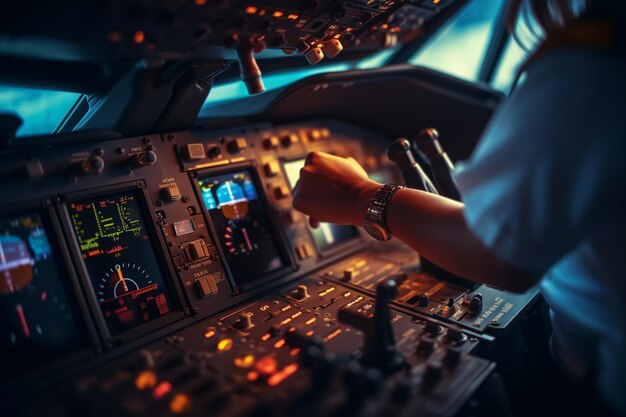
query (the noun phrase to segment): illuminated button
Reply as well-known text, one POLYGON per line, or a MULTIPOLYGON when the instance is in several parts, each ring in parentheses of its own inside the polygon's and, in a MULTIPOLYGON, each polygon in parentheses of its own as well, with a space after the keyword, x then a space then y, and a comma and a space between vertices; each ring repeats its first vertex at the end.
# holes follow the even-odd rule
POLYGON ((207 297, 214 294, 218 291, 217 286, 213 277, 209 276, 210 277, 202 277, 195 280, 195 283, 201 297, 207 297))
POLYGON ((234 344, 233 340, 228 338, 220 341, 217 345, 217 349, 222 352, 231 350, 234 344))
POLYGON ((157 382, 157 377, 154 371, 146 370, 141 372, 136 376, 135 383, 136 388, 141 390, 153 388, 157 382))
POLYGON ((275 160, 271 160, 273 161, 268 162, 263 165, 263 169, 266 176, 269 177, 275 177, 280 171, 280 167, 277 161, 275 160))
POLYGON ((337 39, 332 39, 329 41, 324 43, 322 47, 325 56, 329 58, 333 58, 339 54, 343 49, 343 46, 341 42, 337 39))
POLYGON ((271 136, 264 139, 263 140, 263 148, 267 150, 271 150, 276 148, 279 146, 280 142, 279 138, 276 136, 271 136))
POLYGON ((310 246, 308 244, 304 243, 296 246, 295 249, 296 254, 299 260, 303 260, 308 258, 312 255, 310 246))
POLYGON ((322 138, 329 138, 330 136, 330 130, 327 128, 322 128, 321 131, 322 138))
POLYGON ((184 155, 187 160, 192 161, 206 158, 204 146, 202 143, 192 143, 184 146, 184 155))
POLYGON ((269 356, 264 356, 255 363, 254 368, 261 376, 270 376, 277 372, 278 366, 276 361, 273 357, 269 356))
POLYGON ((283 199, 288 197, 289 195, 289 188, 285 185, 284 184, 274 188, 273 192, 276 199, 283 199))
POLYGON ((313 142, 318 141, 322 139, 322 132, 318 129, 314 129, 309 132, 309 138, 311 142, 313 142))
POLYGON ((191 400, 188 395, 182 394, 176 394, 170 402, 169 406, 171 411, 176 414, 180 414, 185 412, 190 409, 191 404, 191 400))
POLYGON ((187 262, 191 262, 208 257, 209 255, 209 251, 205 241, 202 239, 198 239, 181 245, 181 251, 187 262))
POLYGON ((235 358, 234 361, 235 366, 236 366, 243 369, 250 368, 254 363, 254 356, 250 354, 247 354, 240 357, 235 358))
POLYGON ((170 185, 163 190, 166 199, 171 201, 175 201, 180 199, 181 198, 181 194, 179 188, 174 184, 170 185))
POLYGON ((240 137, 230 141, 227 146, 229 151, 231 154, 235 154, 240 152, 248 147, 247 141, 244 137, 240 137))
POLYGON ((171 392, 172 388, 171 382, 167 381, 161 381, 157 386, 153 388, 152 392, 152 396, 156 399, 159 400, 161 399, 171 392))
POLYGON ((288 134, 284 136, 281 140, 281 143, 283 147, 287 148, 298 143, 299 142, 299 138, 297 134, 291 133, 293 134, 288 134))
POLYGON ((305 57, 310 64, 314 65, 320 62, 324 57, 324 55, 321 48, 319 47, 314 47, 310 49, 305 53, 305 57))

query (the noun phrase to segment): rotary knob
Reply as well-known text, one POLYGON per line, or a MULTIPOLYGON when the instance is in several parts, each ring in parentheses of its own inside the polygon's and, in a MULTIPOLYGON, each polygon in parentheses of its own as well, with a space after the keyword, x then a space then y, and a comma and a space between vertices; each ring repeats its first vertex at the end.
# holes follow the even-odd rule
POLYGON ((83 162, 82 167, 83 172, 87 174, 94 174, 98 175, 102 173, 104 169, 105 165, 104 160, 100 156, 94 155, 89 158, 83 162))

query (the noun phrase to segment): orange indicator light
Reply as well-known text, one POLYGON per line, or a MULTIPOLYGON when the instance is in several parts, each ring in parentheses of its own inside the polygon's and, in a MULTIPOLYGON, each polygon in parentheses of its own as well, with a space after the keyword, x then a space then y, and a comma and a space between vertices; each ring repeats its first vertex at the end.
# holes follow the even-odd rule
POLYGON ((135 43, 140 44, 144 42, 145 40, 145 35, 143 31, 138 31, 134 33, 133 38, 133 39, 135 43))
POLYGON ((195 0, 195 4, 198 6, 202 6, 206 4, 207 2, 207 0, 195 0))
POLYGON ((191 400, 187 395, 183 394, 176 394, 172 399, 169 406, 171 411, 176 414, 180 414, 188 410, 190 407, 191 400))
POLYGON ((271 376, 268 380, 268 385, 272 386, 276 386, 278 385, 290 376, 294 374, 298 370, 298 366, 299 365, 295 364, 288 365, 279 372, 271 376))
POLYGON ((254 14, 259 10, 256 7, 252 6, 248 6, 245 10, 245 13, 250 14, 254 14))
POLYGON ((285 14, 281 11, 276 11, 271 15, 275 18, 279 18, 283 16, 285 14))
POLYGON ((324 338, 324 341, 327 342, 333 339, 342 333, 342 329, 336 329, 336 330, 328 335, 324 338))
POLYGON ((300 350, 301 349, 295 348, 290 351, 290 356, 297 356, 300 351, 300 350))
POLYGON ((172 388, 171 382, 167 381, 163 381, 157 385, 152 391, 152 394, 155 399, 159 400, 161 399, 171 392, 172 388))
POLYGON ((284 341, 286 340, 282 339, 278 341, 274 344, 274 346, 277 350, 278 349, 284 346, 286 342, 284 341))
POLYGON ((217 348, 220 351, 229 351, 233 346, 233 340, 231 339, 223 339, 218 343, 217 348))
POLYGON ((269 376, 274 374, 277 370, 278 365, 276 361, 273 357, 269 356, 265 356, 258 360, 255 364, 255 370, 261 375, 269 376))
POLYGON ((204 334, 204 338, 208 339, 214 336, 215 336, 216 333, 213 329, 209 330, 204 334))
POLYGON ((286 17, 290 20, 297 20, 299 16, 296 14, 290 14, 286 17))
POLYGON ((269 333, 265 333, 267 334, 264 334, 261 338, 262 341, 266 341, 270 339, 271 338, 271 334, 269 333))
POLYGON ((136 388, 142 390, 151 388, 155 386, 157 382, 157 377, 154 371, 146 370, 139 373, 135 380, 135 384, 136 388))
POLYGON ((311 330, 307 332, 306 335, 307 336, 313 336, 314 332, 315 331, 311 330))
POLYGON ((251 371, 246 375, 246 379, 251 382, 258 380, 259 376, 258 372, 254 371, 251 371))

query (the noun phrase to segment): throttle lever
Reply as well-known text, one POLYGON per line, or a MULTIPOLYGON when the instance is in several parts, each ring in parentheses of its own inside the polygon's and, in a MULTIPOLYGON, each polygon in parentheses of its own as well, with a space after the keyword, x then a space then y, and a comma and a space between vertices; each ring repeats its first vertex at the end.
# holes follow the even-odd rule
POLYGON ((406 186, 412 188, 418 189, 435 194, 439 194, 434 184, 416 160, 411 150, 411 144, 406 138, 399 138, 392 142, 387 149, 387 155, 389 159, 397 165, 402 174, 406 186))
POLYGON ((376 300, 374 314, 365 315, 350 309, 343 309, 339 311, 338 318, 340 322, 355 327, 363 332, 364 338, 364 345, 360 361, 364 366, 377 368, 384 373, 390 373, 401 369, 406 363, 403 357, 396 348, 391 319, 391 312, 389 306, 390 301, 397 296, 397 284, 395 280, 388 280, 378 285, 376 291, 376 300))

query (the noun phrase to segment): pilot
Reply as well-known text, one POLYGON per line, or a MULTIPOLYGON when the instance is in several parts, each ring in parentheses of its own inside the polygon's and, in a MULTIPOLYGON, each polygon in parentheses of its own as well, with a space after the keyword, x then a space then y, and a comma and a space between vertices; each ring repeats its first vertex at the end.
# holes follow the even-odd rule
POLYGON ((318 221, 364 226, 374 200, 383 214, 377 237, 383 240, 387 231, 433 262, 457 275, 519 293, 538 284, 550 309, 552 332, 549 348, 558 367, 573 384, 559 376, 560 385, 571 387, 568 402, 592 409, 626 415, 626 190, 626 115, 623 108, 626 97, 626 58, 624 51, 624 2, 611 0, 519 0, 511 19, 513 30, 519 30, 519 22, 526 22, 526 31, 543 32, 542 43, 526 63, 518 86, 497 111, 470 159, 459 166, 455 175, 463 203, 425 192, 372 181, 358 162, 323 153, 310 153, 294 193, 293 207, 310 216, 312 224, 318 221), (591 399, 582 398, 586 392, 595 392, 591 399))

